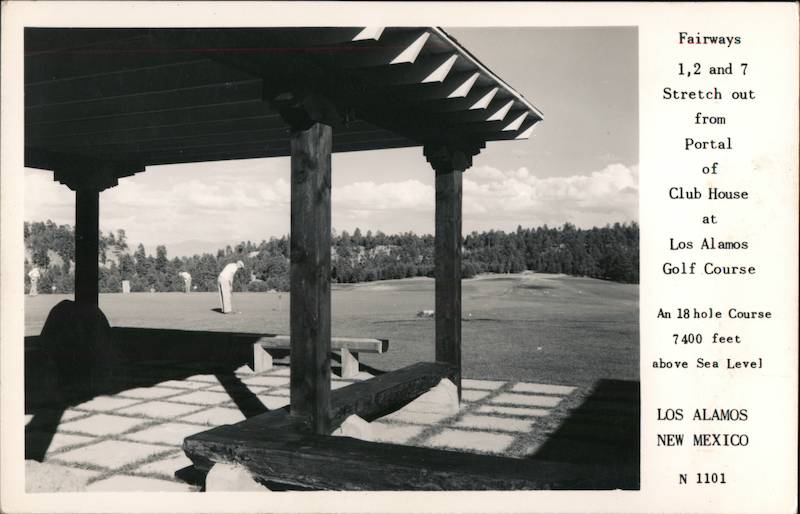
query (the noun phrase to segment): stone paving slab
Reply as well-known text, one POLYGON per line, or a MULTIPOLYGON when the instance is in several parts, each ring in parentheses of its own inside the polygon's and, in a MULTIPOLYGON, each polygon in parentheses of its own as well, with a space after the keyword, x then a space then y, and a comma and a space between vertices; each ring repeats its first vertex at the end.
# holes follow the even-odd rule
POLYGON ((279 376, 265 375, 263 376, 255 376, 242 379, 242 382, 248 385, 261 386, 284 386, 289 384, 289 376, 279 376))
POLYGON ((60 422, 64 422, 72 420, 78 418, 87 416, 88 412, 86 411, 81 411, 70 409, 68 409, 61 415, 60 422))
POLYGON ((462 379, 462 389, 496 390, 503 386, 507 382, 499 381, 482 380, 470 379, 462 379))
POLYGON ((454 426, 478 429, 484 429, 497 431, 525 433, 530 431, 534 425, 533 421, 499 417, 478 415, 464 415, 454 426))
POLYGON ((46 431, 32 431, 26 435, 26 442, 36 445, 49 443, 47 449, 47 455, 67 447, 88 443, 94 440, 93 437, 62 433, 58 432, 52 434, 46 431))
POLYGON ((236 423, 245 419, 245 416, 237 409, 221 407, 215 407, 180 418, 183 421, 213 426, 236 423))
POLYGON ((177 471, 193 465, 192 461, 182 452, 163 459, 148 463, 136 468, 136 473, 151 474, 157 474, 169 477, 174 478, 177 471))
POLYGON ((446 429, 434 436, 427 441, 423 443, 427 446, 431 446, 463 450, 468 450, 500 454, 510 446, 514 440, 514 436, 505 434, 498 434, 490 432, 480 431, 471 431, 450 429, 446 429))
POLYGON ((405 425, 393 423, 387 423, 376 421, 371 424, 373 428, 373 435, 376 441, 387 442, 399 444, 403 444, 420 434, 426 427, 415 425, 405 425))
MULTIPOLYGON (((42 411, 38 411, 34 414, 26 414, 25 417, 26 421, 25 422, 27 426, 32 420, 37 424, 41 423, 41 419, 34 421, 36 418, 53 419, 58 415, 57 411, 44 410, 42 411)), ((69 409, 60 413, 59 423, 61 423, 89 415, 90 413, 86 411, 81 411, 69 409)))
POLYGON ((59 431, 67 431, 84 433, 97 436, 112 435, 117 435, 127 431, 147 421, 139 418, 135 418, 104 414, 95 414, 88 417, 65 423, 59 424, 59 431))
POLYGON ((164 480, 127 475, 117 475, 95 482, 89 485, 86 490, 89 492, 133 492, 137 491, 146 492, 192 492, 197 489, 187 484, 164 480))
POLYGON ((285 396, 277 396, 269 394, 270 395, 257 395, 257 397, 266 408, 270 410, 275 410, 284 407, 290 403, 290 398, 285 396))
POLYGON ((462 389, 462 401, 473 402, 478 401, 486 397, 490 394, 490 391, 476 390, 470 390, 462 389))
POLYGON ((136 432, 124 435, 126 438, 142 442, 167 444, 180 447, 185 437, 204 431, 206 429, 195 424, 179 423, 171 422, 164 424, 156 425, 136 432))
POLYGON ((208 391, 203 390, 186 393, 170 398, 170 401, 204 405, 218 405, 231 399, 227 393, 208 391))
POLYGON ((514 407, 488 404, 490 405, 481 405, 476 412, 480 413, 510 415, 510 416, 541 417, 549 415, 551 411, 546 409, 536 408, 514 407))
POLYGON ((512 404, 520 406, 554 407, 560 402, 561 398, 558 397, 509 393, 503 393, 489 400, 493 403, 512 404))
POLYGON ((201 389, 208 387, 208 383, 202 382, 197 382, 182 380, 169 380, 156 384, 156 387, 161 387, 181 389, 188 389, 192 390, 201 389))
MULTIPOLYGON (((136 387, 113 396, 97 397, 65 412, 46 453, 45 462, 86 473, 91 478, 96 478, 99 469, 104 470, 102 479, 89 485, 88 491, 148 491, 197 490, 195 486, 184 484, 174 473, 192 465, 180 448, 186 436, 202 432, 211 427, 243 421, 245 417, 215 375, 207 373, 209 367, 187 366, 188 373, 197 373, 184 379, 163 380, 151 386, 143 379, 143 387, 136 387)), ((553 426, 552 416, 566 413, 550 409, 577 389, 568 386, 531 383, 463 379, 463 401, 459 410, 450 414, 435 409, 431 412, 413 412, 407 407, 371 423, 372 439, 378 441, 520 457, 530 454, 540 442, 531 440, 532 434, 553 426)), ((289 367, 278 364, 269 371, 260 373, 240 369, 236 376, 241 383, 231 382, 238 390, 243 386, 270 411, 290 404, 289 367)), ((344 387, 355 381, 332 377, 332 389, 344 387)), ((37 436, 46 445, 48 434, 32 432, 27 437, 35 445, 37 436)), ((359 373, 358 380, 370 377, 368 373, 359 373)), ((175 377, 174 369, 165 375, 175 377)))
POLYGON ((58 461, 80 464, 89 464, 110 469, 114 469, 142 460, 152 457, 157 454, 165 451, 165 447, 147 444, 113 440, 107 440, 98 443, 68 451, 57 456, 58 461))
POLYGON ((27 493, 74 492, 84 491, 88 481, 97 476, 99 472, 50 463, 44 463, 28 460, 26 464, 25 487, 27 493))
POLYGON ((290 397, 290 389, 286 388, 280 388, 276 389, 272 388, 268 388, 258 392, 260 393, 263 392, 270 395, 277 396, 290 397))
POLYGON ((150 418, 172 419, 179 416, 184 415, 197 410, 202 407, 191 405, 185 405, 176 403, 161 401, 152 401, 121 409, 117 412, 128 415, 138 415, 150 418))
POLYGON ((74 407, 76 409, 96 411, 109 411, 132 405, 140 401, 139 399, 112 397, 114 396, 100 396, 90 400, 79 404, 74 407))
POLYGON ((147 399, 156 399, 175 395, 181 392, 173 388, 153 387, 142 387, 128 390, 119 393, 119 396, 130 398, 147 399))
POLYGON ((209 384, 214 383, 218 384, 220 382, 215 375, 211 374, 201 374, 197 375, 192 375, 183 380, 190 381, 201 382, 209 384))
POLYGON ((567 395, 572 393, 577 388, 573 387, 547 384, 527 383, 517 383, 510 389, 514 392, 533 393, 560 395, 567 395))
POLYGON ((401 409, 384 417, 384 419, 414 424, 429 425, 437 424, 450 417, 450 414, 442 413, 430 413, 406 411, 401 409))

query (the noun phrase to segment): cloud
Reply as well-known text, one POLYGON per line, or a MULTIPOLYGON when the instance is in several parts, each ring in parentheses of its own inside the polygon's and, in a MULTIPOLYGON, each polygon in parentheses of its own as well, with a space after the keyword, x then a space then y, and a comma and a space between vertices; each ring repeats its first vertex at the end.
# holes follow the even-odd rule
MULTIPOLYGON (((121 180, 119 186, 101 193, 101 230, 125 229, 131 242, 142 242, 151 249, 155 244, 189 241, 220 241, 259 240, 288 233, 290 185, 287 169, 247 169, 240 171, 233 167, 223 170, 154 170, 121 180)), ((537 177, 526 167, 504 170, 480 165, 465 172, 463 181, 464 231, 495 229, 512 230, 517 226, 560 225, 568 221, 582 228, 638 219, 638 168, 614 164, 598 171, 564 177, 537 177)), ((427 234, 433 231, 435 191, 433 184, 414 179, 391 181, 358 181, 336 186, 332 190, 333 226, 339 230, 381 230, 388 233, 410 231, 427 234)), ((26 170, 25 217, 29 221, 51 219, 58 223, 74 223, 74 193, 54 182, 50 172, 26 170)))
POLYGON ((343 210, 362 211, 368 212, 375 211, 399 211, 406 212, 410 210, 427 212, 431 207, 435 193, 433 186, 425 184, 417 180, 408 180, 400 182, 376 183, 371 181, 363 182, 357 182, 343 186, 333 188, 332 195, 332 201, 343 210))
POLYGON ((502 171, 485 165, 466 172, 464 176, 464 203, 465 225, 472 225, 479 229, 508 227, 509 223, 533 226, 544 224, 559 225, 568 221, 582 227, 600 226, 618 221, 632 221, 638 219, 638 168, 613 163, 602 170, 582 175, 539 178, 525 168, 502 171))

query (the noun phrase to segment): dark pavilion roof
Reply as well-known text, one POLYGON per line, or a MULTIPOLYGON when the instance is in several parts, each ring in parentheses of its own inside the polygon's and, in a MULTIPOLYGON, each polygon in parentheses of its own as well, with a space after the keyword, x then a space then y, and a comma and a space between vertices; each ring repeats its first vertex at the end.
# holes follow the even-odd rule
POLYGON ((151 165, 265 157, 289 155, 289 128, 277 109, 283 101, 317 95, 329 98, 335 107, 333 151, 338 152, 418 146, 424 144, 449 144, 475 153, 489 141, 526 139, 542 115, 532 104, 507 85, 440 28, 319 28, 160 28, 114 29, 25 28, 25 166, 56 170, 56 177, 100 169, 112 179, 129 175, 151 165))

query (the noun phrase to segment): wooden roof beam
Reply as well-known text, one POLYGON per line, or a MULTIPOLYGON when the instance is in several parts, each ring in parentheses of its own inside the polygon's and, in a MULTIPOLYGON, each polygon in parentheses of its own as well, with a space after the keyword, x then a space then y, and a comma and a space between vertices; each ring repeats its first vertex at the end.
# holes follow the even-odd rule
POLYGON ((365 27, 357 34, 350 40, 352 41, 375 40, 379 40, 385 29, 385 27, 365 27))
POLYGON ((534 127, 540 120, 529 116, 520 126, 518 130, 505 131, 501 131, 490 133, 484 133, 479 136, 488 141, 500 141, 523 140, 529 139, 534 129, 534 127))
POLYGON ((455 53, 443 53, 419 58, 416 62, 381 68, 365 70, 362 77, 371 84, 382 86, 391 86, 417 84, 442 83, 450 72, 459 56, 455 53))
POLYGON ((481 75, 477 72, 466 72, 451 74, 441 83, 428 83, 412 87, 404 87, 400 93, 404 100, 413 101, 422 101, 461 98, 466 97, 470 92, 481 75))
POLYGON ((457 130, 471 133, 490 132, 514 132, 519 130, 523 123, 530 114, 530 111, 526 109, 516 109, 508 113, 507 119, 495 121, 487 121, 471 122, 457 125, 457 130))
POLYGON ((540 119, 544 118, 541 111, 490 70, 479 61, 453 38, 439 27, 433 27, 432 30, 435 38, 443 41, 447 44, 452 45, 465 59, 469 61, 484 75, 490 80, 516 98, 521 104, 525 106, 536 116, 540 119))
POLYGON ((457 123, 477 122, 498 121, 504 120, 515 103, 515 99, 506 97, 507 98, 496 98, 489 103, 485 108, 471 109, 462 111, 441 113, 437 116, 444 122, 457 123))
POLYGON ((499 91, 499 87, 480 87, 473 88, 467 96, 460 98, 450 98, 428 102, 420 107, 423 109, 433 112, 450 112, 482 109, 486 109, 492 101, 499 91))
POLYGON ((120 156, 102 157, 77 153, 63 153, 35 148, 25 147, 25 167, 53 170, 55 180, 74 190, 89 188, 101 191, 117 185, 119 178, 133 175, 145 171, 145 163, 140 159, 120 156))
POLYGON ((327 48, 314 52, 315 48, 308 48, 309 52, 319 53, 326 53, 333 58, 337 66, 344 68, 364 68, 378 66, 396 65, 410 63, 414 63, 421 52, 430 35, 427 31, 412 31, 383 37, 375 43, 364 45, 342 45, 331 49, 327 48))
MULTIPOLYGON (((200 162, 272 157, 288 155, 289 149, 288 133, 285 139, 271 141, 269 144, 257 143, 249 143, 237 146, 231 145, 221 146, 211 149, 207 148, 186 150, 167 150, 142 154, 141 158, 149 165, 156 165, 191 162, 200 162)), ((382 137, 376 131, 376 136, 364 139, 356 137, 349 139, 339 136, 331 149, 335 153, 420 146, 419 143, 404 137, 389 135, 382 137)))

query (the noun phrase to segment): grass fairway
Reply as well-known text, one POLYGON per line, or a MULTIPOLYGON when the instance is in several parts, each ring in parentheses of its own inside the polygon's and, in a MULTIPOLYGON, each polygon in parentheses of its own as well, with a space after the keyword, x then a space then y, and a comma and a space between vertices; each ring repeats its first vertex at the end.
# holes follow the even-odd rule
MULTIPOLYGON (((514 380, 573 385, 589 385, 600 379, 639 380, 639 340, 638 285, 617 284, 593 279, 544 274, 527 273, 519 275, 491 275, 463 281, 462 355, 464 376, 469 378, 514 380)), ((432 279, 417 278, 401 280, 333 286, 333 336, 389 338, 389 353, 381 355, 362 355, 362 362, 379 369, 387 370, 434 358, 434 320, 415 317, 418 311, 434 308, 434 283, 432 279)), ((100 294, 100 305, 112 325, 195 330, 289 333, 289 293, 233 293, 234 315, 223 315, 213 309, 220 307, 217 293, 133 293, 128 295, 100 294)), ((51 307, 69 295, 41 295, 26 299, 26 335, 38 335, 51 307)))

